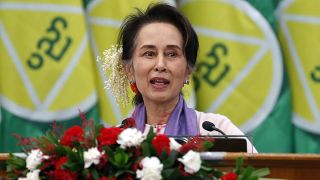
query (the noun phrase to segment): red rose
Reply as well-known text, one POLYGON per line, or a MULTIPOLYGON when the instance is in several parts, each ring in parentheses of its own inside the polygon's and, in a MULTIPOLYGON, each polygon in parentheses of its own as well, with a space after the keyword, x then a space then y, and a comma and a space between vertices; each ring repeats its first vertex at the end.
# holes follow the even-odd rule
POLYGON ((61 166, 68 161, 68 159, 65 155, 64 157, 59 158, 57 162, 55 164, 55 169, 62 169, 61 166))
POLYGON ((154 146, 157 151, 158 155, 161 155, 162 151, 164 150, 168 155, 170 151, 170 142, 169 138, 165 135, 164 134, 160 134, 156 136, 152 141, 153 146, 154 146))
POLYGON ((76 180, 77 178, 76 174, 77 173, 73 172, 67 170, 59 169, 57 171, 56 169, 52 175, 54 177, 51 179, 60 180, 76 180))
POLYGON ((141 160, 138 161, 134 163, 133 162, 132 169, 132 170, 136 172, 139 168, 141 160))
POLYGON ((99 169, 103 169, 107 163, 108 162, 108 158, 106 154, 105 153, 103 154, 102 155, 100 159, 100 161, 97 168, 99 169))
POLYGON ((232 172, 231 172, 229 173, 228 173, 222 176, 221 179, 222 180, 237 180, 237 174, 236 174, 232 172))
POLYGON ((84 133, 83 129, 79 126, 74 126, 70 128, 65 132, 65 133, 62 138, 61 143, 61 144, 66 146, 73 147, 73 142, 80 142, 84 140, 84 133))
POLYGON ((97 138, 98 142, 100 146, 108 145, 112 145, 115 144, 118 138, 118 136, 122 131, 122 129, 120 128, 114 127, 110 127, 112 128, 103 128, 100 130, 100 134, 97 138))
POLYGON ((122 127, 123 129, 132 128, 136 127, 135 120, 134 119, 130 117, 131 118, 128 118, 122 121, 122 127))

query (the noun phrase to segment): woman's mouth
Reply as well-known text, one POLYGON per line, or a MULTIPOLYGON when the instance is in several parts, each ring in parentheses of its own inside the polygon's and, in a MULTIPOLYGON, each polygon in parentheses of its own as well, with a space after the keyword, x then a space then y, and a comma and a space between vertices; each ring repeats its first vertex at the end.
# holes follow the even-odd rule
POLYGON ((164 78, 156 77, 154 79, 153 77, 150 81, 150 82, 154 87, 161 88, 167 86, 170 82, 170 81, 164 78))

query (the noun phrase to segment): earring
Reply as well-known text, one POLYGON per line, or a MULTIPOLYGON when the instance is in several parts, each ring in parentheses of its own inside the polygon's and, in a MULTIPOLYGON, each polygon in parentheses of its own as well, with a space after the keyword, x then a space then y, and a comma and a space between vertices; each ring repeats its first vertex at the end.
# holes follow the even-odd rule
POLYGON ((187 79, 184 81, 184 85, 185 84, 189 85, 190 81, 187 79))
POLYGON ((135 81, 130 81, 130 87, 132 91, 136 94, 138 93, 138 89, 136 85, 135 81))

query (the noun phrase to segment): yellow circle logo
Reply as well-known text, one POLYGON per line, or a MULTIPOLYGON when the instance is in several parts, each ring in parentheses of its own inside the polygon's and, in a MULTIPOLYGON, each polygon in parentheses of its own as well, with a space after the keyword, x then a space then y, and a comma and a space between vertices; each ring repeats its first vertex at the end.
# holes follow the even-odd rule
POLYGON ((301 1, 303 0, 291 1, 286 0, 281 3, 277 12, 279 20, 280 34, 280 38, 285 55, 285 61, 287 66, 293 98, 293 121, 295 125, 308 131, 315 133, 319 133, 320 125, 320 55, 319 50, 317 50, 320 45, 320 2, 317 0, 301 1))
POLYGON ((0 67, 1 81, 0 96, 2 106, 12 113, 21 117, 38 121, 45 122, 54 120, 65 120, 78 115, 78 109, 85 111, 92 107, 96 103, 97 99, 95 89, 92 59, 88 45, 88 40, 85 27, 84 14, 80 2, 71 4, 50 4, 45 2, 39 3, 22 3, 6 2, 2 1, 0 4, 0 33, 1 37, 0 46, 1 50, 0 55, 0 67))
POLYGON ((192 1, 181 1, 181 10, 191 21, 195 29, 199 36, 200 46, 200 50, 194 78, 196 89, 197 109, 207 112, 221 113, 227 116, 245 132, 249 132, 259 125, 267 116, 273 108, 279 94, 282 82, 283 68, 279 47, 275 37, 269 25, 263 17, 252 7, 245 1, 231 0, 221 1, 215 0, 211 1, 203 0, 192 1))

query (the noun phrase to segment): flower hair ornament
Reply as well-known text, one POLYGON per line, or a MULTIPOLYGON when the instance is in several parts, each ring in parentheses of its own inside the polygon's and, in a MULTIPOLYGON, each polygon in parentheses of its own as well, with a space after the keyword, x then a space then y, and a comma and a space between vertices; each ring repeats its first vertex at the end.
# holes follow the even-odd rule
POLYGON ((122 46, 116 45, 112 45, 112 47, 103 51, 102 56, 103 57, 98 57, 97 61, 99 62, 102 67, 102 69, 107 80, 103 83, 105 83, 105 88, 109 90, 111 90, 112 93, 116 99, 118 104, 120 104, 124 106, 128 104, 129 102, 129 98, 127 89, 128 89, 129 84, 129 80, 127 75, 125 71, 125 68, 122 62, 121 63, 122 46))

